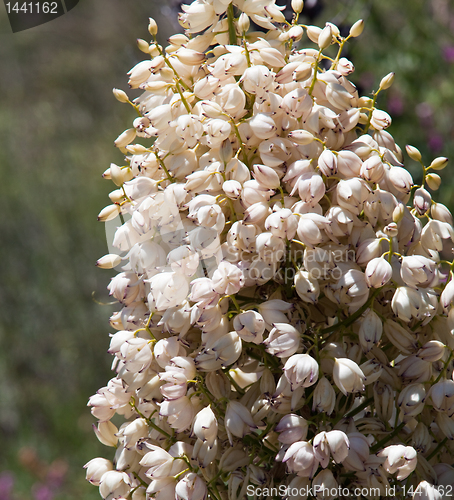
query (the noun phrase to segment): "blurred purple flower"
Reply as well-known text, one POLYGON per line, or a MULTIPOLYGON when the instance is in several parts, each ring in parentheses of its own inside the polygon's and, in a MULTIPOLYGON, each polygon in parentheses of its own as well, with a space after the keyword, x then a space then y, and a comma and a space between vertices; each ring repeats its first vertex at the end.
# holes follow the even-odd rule
POLYGON ((54 494, 52 490, 46 485, 40 484, 35 484, 33 488, 33 496, 34 500, 53 500, 54 496, 54 494))
POLYGON ((14 477, 12 473, 8 471, 0 473, 0 500, 11 500, 12 498, 11 496, 14 484, 14 477))
POLYGON ((447 61, 449 63, 454 63, 454 46, 447 46, 443 47, 443 56, 446 62, 447 61))
POLYGON ((387 108, 391 115, 396 116, 402 115, 404 111, 404 102, 402 98, 400 96, 396 95, 391 95, 393 96, 390 96, 387 102, 387 108))
POLYGON ((444 145, 444 143, 443 139, 441 135, 435 132, 429 136, 428 144, 430 148, 433 152, 438 152, 442 150, 444 145))

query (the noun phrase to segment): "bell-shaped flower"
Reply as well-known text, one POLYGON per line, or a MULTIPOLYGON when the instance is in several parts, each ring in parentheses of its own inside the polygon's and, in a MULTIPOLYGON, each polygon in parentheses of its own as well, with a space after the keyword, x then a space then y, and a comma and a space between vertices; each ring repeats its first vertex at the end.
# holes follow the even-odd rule
POLYGON ((131 481, 127 473, 118 471, 111 470, 106 472, 101 478, 100 481, 99 492, 103 499, 109 499, 125 497, 129 495, 131 488, 131 481))
POLYGON ((194 408, 190 400, 187 396, 184 396, 174 400, 167 400, 162 402, 160 408, 160 415, 167 417, 167 421, 170 426, 178 432, 182 432, 190 427, 193 421, 194 413, 194 408))
POLYGON ((364 471, 366 470, 365 463, 369 456, 369 443, 365 435, 359 432, 352 432, 347 434, 349 442, 349 448, 348 455, 342 463, 347 470, 364 471))
POLYGON ((148 298, 149 302, 154 302, 155 306, 158 311, 163 311, 171 307, 179 306, 187 297, 189 290, 189 285, 186 276, 172 272, 164 272, 154 276, 149 280, 150 286, 150 293, 148 298))
POLYGON ((296 328, 289 324, 285 323, 273 323, 274 326, 268 337, 264 342, 267 352, 278 357, 283 358, 291 356, 296 352, 300 344, 300 333, 296 328))
POLYGON ((336 395, 334 389, 331 384, 326 377, 322 377, 318 382, 313 394, 313 398, 312 411, 316 411, 320 413, 325 413, 329 416, 333 411, 335 406, 336 400, 336 395))
POLYGON ((335 358, 334 363, 333 374, 334 382, 344 395, 364 390, 365 375, 355 362, 347 358, 335 358))
POLYGON ((415 496, 417 495, 419 500, 441 500, 444 498, 443 494, 444 490, 437 485, 430 484, 430 483, 424 480, 417 485, 415 489, 415 496))
POLYGON ((308 424, 306 420, 302 417, 294 414, 288 414, 283 417, 275 428, 275 431, 280 434, 278 439, 280 443, 288 444, 292 444, 298 441, 305 440, 307 435, 308 429, 308 424))
POLYGON ((175 500, 205 500, 207 496, 207 486, 205 481, 201 477, 194 473, 190 472, 183 477, 177 484, 175 488, 175 500))
POLYGON ((223 295, 231 295, 236 293, 243 287, 243 275, 240 269, 236 266, 228 262, 224 261, 219 264, 219 265, 212 277, 213 287, 216 292, 223 295))
POLYGON ((113 470, 113 465, 111 461, 103 458, 94 458, 84 465, 84 467, 86 470, 86 480, 95 486, 99 486, 102 476, 107 472, 113 470))
POLYGON ((123 304, 128 305, 135 301, 138 296, 140 289, 141 291, 140 284, 141 285, 136 274, 131 272, 126 273, 120 273, 113 278, 107 288, 112 296, 113 296, 123 304))
POLYGON ((407 417, 413 417, 419 415, 423 411, 425 402, 426 392, 423 384, 411 384, 403 389, 400 393, 398 398, 397 403, 401 410, 403 414, 407 417))
POLYGON ((286 463, 289 471, 296 474, 301 477, 305 477, 312 478, 319 466, 319 462, 315 455, 315 453, 312 445, 305 441, 299 441, 290 445, 285 454, 282 461, 286 463))
POLYGON ((442 359, 446 351, 446 346, 441 342, 437 340, 432 340, 425 343, 422 348, 418 351, 417 356, 426 361, 430 362, 434 362, 442 359))
POLYGON ((372 310, 368 309, 359 319, 360 326, 359 324, 358 338, 361 346, 364 352, 369 352, 380 341, 383 331, 383 325, 382 321, 376 313, 372 310))
POLYGON ((416 383, 419 382, 426 382, 431 379, 432 373, 432 363, 423 360, 415 355, 411 355, 398 362, 398 374, 402 379, 416 383))
POLYGON ((187 29, 189 33, 197 33, 204 30, 214 23, 217 19, 216 13, 214 8, 211 4, 207 4, 200 2, 193 2, 189 5, 182 5, 182 9, 184 13, 180 14, 179 20, 183 27, 187 29))
POLYGON ((253 429, 257 428, 250 412, 244 405, 237 401, 230 401, 227 406, 224 423, 225 427, 231 446, 233 446, 233 436, 241 438, 250 433, 252 428, 253 429))
POLYGON ((393 474, 397 473, 396 479, 400 481, 406 478, 415 470, 417 463, 417 453, 415 449, 410 446, 398 445, 390 445, 377 454, 378 457, 385 457, 386 459, 383 465, 384 468, 388 473, 393 474))
POLYGON ((411 255, 402 257, 401 273, 401 277, 406 284, 411 287, 431 287, 436 286, 438 280, 437 263, 433 260, 421 255, 411 255))
POLYGON ((311 273, 308 272, 301 269, 299 269, 295 275, 294 282, 296 291, 299 297, 305 302, 315 304, 320 294, 320 289, 319 285, 318 280, 312 277, 311 273))
POLYGON ((193 427, 193 432, 197 437, 203 441, 207 441, 210 446, 212 446, 217 436, 218 429, 218 425, 217 420, 211 408, 207 407, 197 413, 194 420, 193 427))
POLYGON ((233 327, 243 341, 258 344, 262 343, 263 339, 263 334, 265 330, 265 322, 261 314, 252 310, 240 313, 233 319, 233 327))
POLYGON ((293 390, 302 387, 309 387, 317 382, 318 378, 319 367, 317 362, 314 358, 307 354, 295 354, 288 359, 284 366, 284 373, 287 379, 290 383, 293 390))
POLYGON ((366 282, 369 287, 379 288, 383 286, 388 283, 392 276, 392 272, 393 272, 391 264, 385 258, 381 257, 376 257, 368 261, 365 271, 365 278, 366 282))
POLYGON ((315 436, 313 440, 314 453, 323 468, 327 467, 329 463, 330 454, 336 463, 341 463, 348 455, 350 445, 349 440, 346 434, 339 430, 333 430, 328 432, 323 431, 315 436))
POLYGON ((271 232, 274 235, 280 238, 285 238, 288 240, 292 240, 295 236, 298 225, 298 221, 296 217, 291 210, 287 209, 282 209, 268 216, 265 222, 265 228, 271 232))
POLYGON ((430 397, 432 401, 434 408, 438 411, 445 412, 451 417, 454 413, 454 380, 445 379, 441 380, 432 386, 430 390, 430 397))
POLYGON ((335 500, 338 496, 337 492, 339 488, 338 484, 331 470, 326 469, 319 472, 312 482, 312 489, 315 494, 315 498, 321 498, 324 500, 335 500))
POLYGON ((370 182, 375 183, 379 183, 383 179, 384 173, 384 165, 379 155, 373 155, 363 162, 361 169, 361 177, 370 182))

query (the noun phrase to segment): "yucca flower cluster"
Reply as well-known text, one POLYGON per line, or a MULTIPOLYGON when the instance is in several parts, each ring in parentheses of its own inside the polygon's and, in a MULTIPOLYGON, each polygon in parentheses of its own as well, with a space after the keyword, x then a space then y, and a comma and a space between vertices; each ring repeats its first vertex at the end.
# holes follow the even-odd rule
POLYGON ((447 158, 437 157, 427 166, 417 148, 407 145, 405 156, 388 131, 392 118, 377 106, 377 96, 392 84, 394 74, 385 75, 373 97, 360 97, 349 77, 354 65, 341 54, 346 42, 362 34, 363 21, 356 21, 345 38, 333 23, 321 28, 298 23, 303 0, 292 0, 293 20, 289 23, 273 0, 198 0, 183 6, 180 21, 186 33, 172 36, 166 49, 157 43, 157 24, 150 18, 151 43, 139 39, 139 47, 148 57, 129 71, 129 87, 144 90, 132 103, 125 92, 115 89, 115 97, 138 111, 132 125, 114 143, 125 155, 125 165, 112 164, 103 175, 118 187, 109 195, 112 203, 100 212, 99 221, 117 220, 112 252, 98 260, 99 267, 119 269, 108 288, 122 308, 113 314, 110 350, 116 375, 88 401, 98 422, 95 432, 101 442, 116 449, 113 461, 97 457, 86 465, 88 481, 99 487, 103 499, 218 500, 253 498, 399 498, 448 499, 454 483, 454 320, 451 251, 454 233, 450 211, 431 197, 442 181, 436 172, 446 167, 447 158), (422 185, 415 185, 403 158, 422 164, 422 185), (264 31, 251 31, 251 20, 264 31))

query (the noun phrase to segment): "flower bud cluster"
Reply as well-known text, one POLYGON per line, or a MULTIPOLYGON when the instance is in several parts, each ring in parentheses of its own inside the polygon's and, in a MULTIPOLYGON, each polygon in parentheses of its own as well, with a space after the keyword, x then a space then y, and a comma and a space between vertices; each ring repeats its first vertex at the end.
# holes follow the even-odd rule
POLYGON ((172 36, 164 49, 156 40, 158 25, 150 18, 151 43, 141 40, 138 47, 149 56, 129 71, 129 87, 144 91, 132 103, 125 92, 115 89, 115 98, 134 107, 138 115, 114 143, 124 155, 124 166, 113 164, 103 175, 115 184, 110 204, 99 213, 99 220, 117 224, 110 253, 98 260, 98 267, 119 270, 107 288, 121 308, 109 319, 113 330, 109 351, 114 357, 115 376, 89 400, 99 441, 115 449, 113 461, 97 458, 87 463, 87 478, 105 499, 142 499, 229 500, 245 498, 247 486, 327 485, 331 488, 356 486, 386 495, 392 485, 419 486, 432 499, 437 484, 453 484, 454 430, 454 296, 453 265, 444 259, 454 237, 451 212, 431 198, 447 160, 439 157, 425 167, 419 150, 407 145, 407 159, 388 131, 392 117, 376 107, 377 95, 393 84, 394 72, 383 78, 373 98, 361 97, 349 77, 355 66, 340 54, 347 40, 360 35, 365 23, 357 21, 345 39, 331 22, 322 28, 297 24, 303 1, 291 1, 295 14, 290 24, 274 1, 196 0, 183 8, 179 19, 186 33, 172 36), (423 165, 423 184, 416 186, 404 163, 410 159, 423 165), (265 31, 249 31, 252 21, 265 31), (301 48, 304 36, 311 47, 301 48))

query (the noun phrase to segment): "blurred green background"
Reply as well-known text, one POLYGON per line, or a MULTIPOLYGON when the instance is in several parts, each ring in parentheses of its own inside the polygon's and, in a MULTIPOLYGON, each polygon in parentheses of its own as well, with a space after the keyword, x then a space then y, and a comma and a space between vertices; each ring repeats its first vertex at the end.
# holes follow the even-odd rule
MULTIPOLYGON (((161 41, 178 30, 176 3, 148 0, 82 0, 71 12, 52 22, 14 35, 10 33, 5 12, 0 11, 0 205, 1 217, 0 282, 0 500, 99 499, 98 490, 85 482, 82 465, 95 456, 112 457, 112 450, 99 445, 90 427, 94 421, 86 405, 87 399, 111 378, 107 319, 115 307, 99 305, 96 301, 110 302, 105 288, 112 273, 94 268, 95 261, 107 251, 103 226, 95 221, 98 213, 109 201, 107 195, 112 186, 100 177, 111 161, 121 163, 121 155, 113 146, 113 141, 134 119, 133 109, 114 100, 111 88, 127 89, 126 72, 144 56, 135 46, 136 38, 149 38, 147 28, 149 15, 158 19, 161 41)), ((302 17, 303 23, 321 25, 330 20, 346 30, 360 17, 367 21, 363 36, 349 44, 347 54, 357 67, 352 79, 367 96, 387 72, 396 71, 394 87, 380 95, 379 104, 394 116, 391 131, 402 148, 407 143, 418 146, 427 162, 440 155, 454 157, 454 7, 451 0, 356 0, 308 2, 302 17)), ((453 208, 451 196, 454 185, 453 163, 443 173, 443 185, 436 199, 453 208)), ((407 162, 409 168, 418 180, 418 165, 407 162)))

